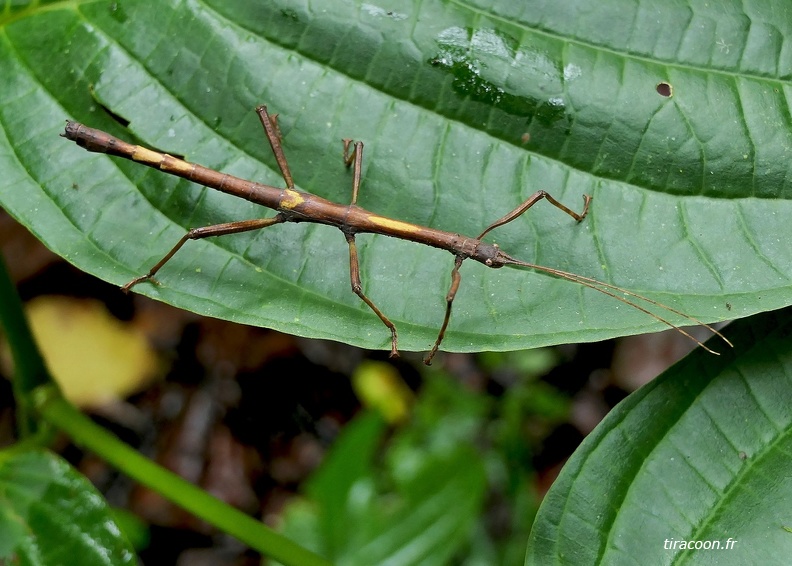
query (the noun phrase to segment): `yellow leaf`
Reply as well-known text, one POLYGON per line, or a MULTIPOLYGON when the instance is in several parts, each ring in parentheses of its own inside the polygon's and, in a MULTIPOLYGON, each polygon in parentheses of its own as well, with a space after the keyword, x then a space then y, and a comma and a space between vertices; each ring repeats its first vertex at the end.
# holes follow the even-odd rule
MULTIPOLYGON (((41 296, 29 302, 26 307, 33 333, 53 376, 69 400, 79 406, 96 406, 124 397, 141 388, 159 373, 159 364, 155 353, 144 335, 133 327, 114 318, 100 301, 54 296, 41 296)), ((3 358, 8 358, 7 348, 4 344, 3 358)))
POLYGON ((412 391, 405 384, 396 370, 389 364, 382 362, 372 362, 368 361, 360 364, 352 375, 352 385, 358 397, 365 406, 377 409, 388 423, 395 423, 404 419, 407 415, 414 398, 412 391))

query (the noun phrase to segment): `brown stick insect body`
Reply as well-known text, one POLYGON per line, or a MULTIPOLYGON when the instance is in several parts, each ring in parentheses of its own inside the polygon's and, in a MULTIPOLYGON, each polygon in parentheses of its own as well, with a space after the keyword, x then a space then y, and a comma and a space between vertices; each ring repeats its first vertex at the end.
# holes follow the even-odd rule
MULTIPOLYGON (((535 269, 589 287, 623 302, 674 328, 709 351, 715 353, 685 331, 645 308, 617 294, 627 295, 683 317, 694 323, 704 324, 698 320, 672 308, 627 290, 590 278, 518 260, 501 251, 497 245, 483 242, 482 238, 490 231, 517 218, 540 200, 544 199, 579 222, 586 216, 591 198, 584 194, 585 206, 580 214, 571 210, 543 191, 538 191, 517 208, 489 226, 476 239, 380 216, 359 207, 356 203, 360 184, 363 143, 344 139, 344 160, 347 166, 353 166, 353 193, 350 205, 342 205, 296 189, 280 141, 276 122, 264 106, 258 106, 257 111, 285 182, 285 189, 243 179, 122 141, 107 133, 69 120, 63 136, 90 151, 123 157, 200 184, 247 200, 277 211, 275 217, 225 223, 189 230, 165 256, 145 275, 136 278, 121 287, 127 292, 136 284, 152 279, 159 270, 188 240, 251 231, 286 222, 311 222, 335 226, 343 232, 349 246, 351 288, 374 312, 391 332, 391 356, 398 356, 396 327, 362 291, 355 237, 357 233, 374 233, 406 240, 446 250, 455 255, 451 285, 447 294, 445 316, 436 341, 424 361, 429 364, 440 346, 450 319, 452 304, 461 280, 459 269, 464 259, 472 259, 492 268, 511 266, 535 269)), ((707 327, 724 340, 729 343, 718 331, 707 327)))

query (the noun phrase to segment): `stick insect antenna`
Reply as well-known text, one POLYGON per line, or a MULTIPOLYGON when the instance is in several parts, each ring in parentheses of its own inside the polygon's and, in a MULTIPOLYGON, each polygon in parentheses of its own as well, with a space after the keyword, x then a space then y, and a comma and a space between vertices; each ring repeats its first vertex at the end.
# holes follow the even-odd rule
POLYGON ((618 292, 632 297, 684 318, 693 323, 703 326, 721 339, 732 348, 732 343, 721 333, 713 327, 694 317, 665 304, 624 288, 588 277, 515 259, 503 253, 505 257, 504 264, 510 266, 527 268, 543 272, 588 287, 624 303, 644 313, 674 329, 693 341, 707 351, 716 355, 720 355, 720 353, 711 349, 683 329, 659 315, 636 303, 618 295, 618 292))

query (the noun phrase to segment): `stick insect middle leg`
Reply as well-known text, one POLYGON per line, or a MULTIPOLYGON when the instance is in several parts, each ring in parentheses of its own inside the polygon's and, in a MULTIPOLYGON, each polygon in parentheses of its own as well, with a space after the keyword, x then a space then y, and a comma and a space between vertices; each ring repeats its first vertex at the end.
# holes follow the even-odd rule
MULTIPOLYGON (((342 228, 349 247, 350 273, 351 284, 353 292, 369 306, 391 332, 391 350, 390 357, 398 357, 398 340, 396 327, 362 291, 357 248, 355 241, 355 234, 352 230, 342 228)), ((348 167, 353 165, 353 186, 352 197, 350 206, 356 206, 360 183, 363 146, 363 142, 355 142, 353 152, 349 155, 349 148, 352 143, 351 139, 344 139, 344 162, 348 167)))
MULTIPOLYGON (((519 206, 501 218, 489 225, 476 239, 480 240, 492 230, 513 221, 542 199, 546 199, 553 205, 579 222, 583 220, 587 214, 592 197, 588 195, 582 195, 585 201, 582 213, 576 213, 555 199, 543 190, 538 190, 519 206)), ((456 256, 455 263, 451 275, 451 284, 446 297, 446 309, 443 322, 434 345, 424 359, 425 365, 430 365, 445 335, 450 319, 453 302, 461 281, 460 267, 466 257, 456 256)))

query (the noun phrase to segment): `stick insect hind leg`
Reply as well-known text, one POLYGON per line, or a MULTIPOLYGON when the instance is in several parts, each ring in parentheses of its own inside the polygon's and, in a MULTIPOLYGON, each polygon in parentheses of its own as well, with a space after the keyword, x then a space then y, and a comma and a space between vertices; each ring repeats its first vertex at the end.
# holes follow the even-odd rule
MULTIPOLYGON (((362 291, 362 283, 360 277, 359 263, 354 231, 348 228, 341 228, 349 247, 350 275, 352 290, 359 298, 365 302, 391 332, 391 348, 390 357, 398 357, 398 339, 396 327, 362 291)), ((360 186, 363 143, 358 141, 354 143, 349 139, 343 139, 344 149, 343 159, 347 167, 353 166, 353 184, 352 197, 350 206, 356 206, 360 186), (350 155, 349 146, 353 144, 353 149, 350 155)))
MULTIPOLYGON (((148 280, 155 282, 154 276, 175 254, 187 241, 232 234, 262 229, 288 221, 284 214, 278 213, 274 217, 224 223, 203 227, 191 229, 183 236, 169 252, 152 267, 148 273, 132 280, 121 287, 124 292, 129 292, 133 286, 148 280)), ((279 138, 279 131, 274 116, 269 115, 265 106, 260 106, 255 109, 260 118, 282 176, 288 188, 293 190, 294 184, 279 138)))
MULTIPOLYGON (((585 201, 582 213, 576 213, 555 199, 543 190, 538 190, 519 206, 498 220, 489 225, 476 239, 480 240, 491 231, 516 219, 540 200, 545 199, 558 209, 572 217, 579 223, 587 216, 592 197, 588 195, 582 195, 585 201)), ((434 345, 424 359, 425 365, 430 365, 442 342, 450 320, 452 305, 461 281, 460 267, 465 257, 458 254, 455 259, 455 263, 451 273, 451 283, 446 298, 446 308, 443 322, 434 345)))

